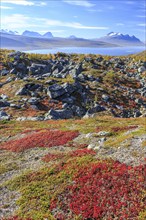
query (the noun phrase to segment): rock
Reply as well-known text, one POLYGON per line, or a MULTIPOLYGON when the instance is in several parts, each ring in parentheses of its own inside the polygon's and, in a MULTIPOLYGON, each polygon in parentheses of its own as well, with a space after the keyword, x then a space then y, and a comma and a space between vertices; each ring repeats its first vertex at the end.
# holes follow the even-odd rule
POLYGON ((26 88, 24 87, 21 88, 17 91, 15 95, 20 95, 21 96, 26 95, 30 95, 30 94, 26 88))
POLYGON ((17 109, 21 109, 21 105, 17 105, 12 103, 10 105, 11 108, 17 109))
POLYGON ((14 68, 10 70, 10 74, 17 74, 17 70, 18 69, 14 68))
POLYGON ((109 136, 110 134, 110 133, 105 131, 101 131, 96 134, 99 136, 109 136))
POLYGON ((64 109, 66 110, 62 109, 64 110, 55 110, 51 109, 48 113, 45 114, 45 120, 54 119, 54 120, 61 119, 68 119, 73 117, 73 112, 70 110, 64 109))
POLYGON ((71 109, 73 112, 74 116, 82 117, 86 114, 86 110, 84 108, 74 105, 71 107, 71 109))
POLYGON ((8 96, 4 94, 3 93, 0 97, 1 98, 4 100, 8 99, 8 96))
POLYGON ((70 75, 74 78, 76 78, 82 71, 82 63, 78 64, 75 68, 70 71, 69 72, 70 75))
POLYGON ((43 121, 44 119, 44 117, 42 116, 39 116, 35 117, 19 117, 15 120, 18 121, 43 121))
POLYGON ((66 93, 71 94, 76 90, 75 86, 71 84, 67 83, 64 83, 62 86, 66 93))
POLYGON ((33 97, 29 99, 28 102, 29 104, 34 105, 38 104, 40 100, 41 99, 35 98, 37 97, 33 97))
POLYGON ((4 111, 0 111, 0 120, 10 120, 10 115, 9 115, 5 112, 4 111))
POLYGON ((102 97, 102 99, 106 102, 108 102, 110 98, 108 95, 103 94, 102 97))
POLYGON ((143 66, 142 66, 138 68, 138 72, 140 73, 144 73, 142 72, 146 71, 146 68, 143 66))
POLYGON ((5 69, 4 69, 0 71, 0 75, 3 76, 5 76, 9 74, 9 71, 5 69))
POLYGON ((5 107, 11 106, 10 105, 10 103, 2 99, 0 99, 0 108, 5 107))
POLYGON ((101 106, 97 104, 96 103, 95 107, 91 108, 87 111, 90 115, 91 114, 98 112, 105 111, 106 110, 105 107, 101 106))
POLYGON ((54 99, 59 97, 66 93, 65 89, 61 86, 57 84, 55 84, 53 85, 48 87, 47 94, 48 96, 49 94, 50 98, 53 98, 54 99))

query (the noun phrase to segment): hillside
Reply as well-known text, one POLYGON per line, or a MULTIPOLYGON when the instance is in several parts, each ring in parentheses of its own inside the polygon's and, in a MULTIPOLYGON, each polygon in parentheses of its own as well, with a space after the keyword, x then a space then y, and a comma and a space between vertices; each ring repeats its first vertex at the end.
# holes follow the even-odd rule
POLYGON ((53 55, 27 54, 17 51, 0 50, 0 148, 1 200, 0 219, 5 220, 86 220, 99 220, 121 219, 144 220, 146 216, 144 200, 145 194, 145 173, 146 149, 145 118, 146 96, 145 91, 146 51, 135 55, 115 57, 88 54, 84 55, 58 53, 53 55))

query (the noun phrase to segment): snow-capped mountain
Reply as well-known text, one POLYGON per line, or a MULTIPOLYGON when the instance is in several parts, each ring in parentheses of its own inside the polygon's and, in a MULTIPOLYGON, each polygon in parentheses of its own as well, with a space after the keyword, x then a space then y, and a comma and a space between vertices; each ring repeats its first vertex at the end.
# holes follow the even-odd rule
POLYGON ((13 31, 6 29, 0 29, 0 32, 3 33, 15 35, 16 35, 20 34, 16 31, 13 31))
POLYGON ((143 45, 143 41, 142 43, 138 38, 133 35, 134 36, 131 36, 127 34, 124 35, 124 34, 117 32, 111 32, 109 33, 105 36, 100 38, 100 40, 105 41, 103 42, 114 43, 121 46, 122 45, 143 45))

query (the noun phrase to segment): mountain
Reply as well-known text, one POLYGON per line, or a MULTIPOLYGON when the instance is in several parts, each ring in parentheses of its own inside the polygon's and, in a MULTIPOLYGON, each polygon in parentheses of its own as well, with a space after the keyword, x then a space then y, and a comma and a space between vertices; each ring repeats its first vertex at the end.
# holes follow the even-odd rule
POLYGON ((71 39, 76 39, 78 38, 74 35, 72 35, 67 38, 71 39))
POLYGON ((10 49, 23 50, 28 50, 47 49, 53 48, 68 47, 91 47, 98 48, 109 47, 113 47, 117 46, 117 45, 101 41, 77 38, 73 39, 57 37, 47 38, 42 37, 42 35, 38 37, 27 36, 21 35, 15 35, 4 33, 1 32, 1 34, 0 39, 1 37, 0 46, 2 48, 10 49))
POLYGON ((14 35, 18 35, 19 33, 17 31, 13 31, 6 29, 0 29, 0 33, 4 33, 14 35))
POLYGON ((22 36, 33 37, 41 37, 42 35, 41 34, 37 32, 31 31, 26 30, 26 32, 25 30, 22 34, 22 36))
POLYGON ((53 38, 53 36, 51 32, 47 32, 43 35, 41 36, 44 38, 53 38))
POLYGON ((112 43, 116 44, 120 46, 129 45, 131 45, 140 46, 145 44, 142 42, 137 38, 133 35, 134 36, 131 36, 127 34, 124 35, 124 34, 117 32, 111 32, 109 33, 105 36, 98 39, 96 40, 101 40, 105 42, 112 43))

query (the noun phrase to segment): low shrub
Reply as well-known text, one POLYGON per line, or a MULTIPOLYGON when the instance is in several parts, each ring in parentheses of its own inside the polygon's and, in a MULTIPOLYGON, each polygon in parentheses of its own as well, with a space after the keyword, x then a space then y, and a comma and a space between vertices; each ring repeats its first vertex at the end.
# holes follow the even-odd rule
POLYGON ((41 130, 43 131, 36 132, 32 134, 27 135, 27 136, 17 140, 12 140, 7 142, 0 147, 0 149, 4 149, 16 152, 20 152, 25 150, 28 149, 38 147, 44 147, 44 148, 56 146, 63 145, 77 137, 79 133, 76 131, 67 131, 49 130, 41 130))

